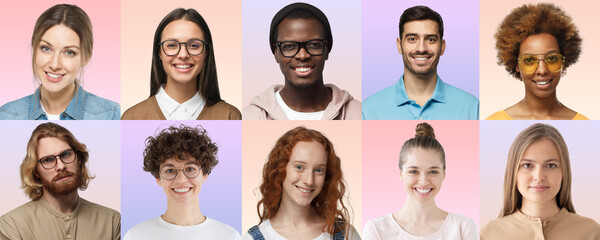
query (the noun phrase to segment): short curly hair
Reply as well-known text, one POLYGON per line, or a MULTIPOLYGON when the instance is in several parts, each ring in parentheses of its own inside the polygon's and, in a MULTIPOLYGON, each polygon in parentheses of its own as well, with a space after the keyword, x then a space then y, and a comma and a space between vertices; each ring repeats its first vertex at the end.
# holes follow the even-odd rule
POLYGON ((506 70, 515 78, 521 79, 521 74, 515 70, 518 64, 518 57, 521 43, 529 36, 542 33, 548 33, 555 37, 558 43, 561 54, 566 57, 563 71, 572 64, 576 63, 581 52, 581 45, 582 41, 577 28, 570 17, 561 8, 550 3, 539 3, 537 4, 527 4, 513 10, 501 23, 495 35, 498 63, 500 65, 504 65, 506 70))
POLYGON ((155 136, 151 136, 146 139, 145 144, 143 170, 151 173, 156 179, 160 179, 160 165, 164 163, 167 159, 174 158, 182 161, 194 158, 196 162, 201 168, 204 175, 209 175, 211 171, 218 163, 218 156, 217 158, 218 147, 208 136, 206 130, 200 126, 194 128, 181 124, 178 126, 171 126, 162 130, 155 136))

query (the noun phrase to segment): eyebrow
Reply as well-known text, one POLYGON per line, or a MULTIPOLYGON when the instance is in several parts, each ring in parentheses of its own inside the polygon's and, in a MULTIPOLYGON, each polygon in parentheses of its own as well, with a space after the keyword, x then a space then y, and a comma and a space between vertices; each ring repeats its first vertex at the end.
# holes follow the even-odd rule
POLYGON ((553 53, 559 53, 560 55, 560 51, 556 50, 551 50, 549 51, 548 51, 544 53, 526 53, 528 52, 521 54, 524 55, 545 55, 553 53))
MULTIPOLYGON (((544 160, 543 163, 552 162, 559 162, 559 163, 561 162, 557 159, 546 159, 548 160, 544 160)), ((521 159, 520 162, 529 162, 536 163, 539 161, 536 161, 528 159, 521 159)))
MULTIPOLYGON (((440 167, 436 166, 431 166, 433 167, 429 167, 429 169, 442 169, 440 167)), ((407 168, 414 169, 421 169, 419 167, 415 166, 410 166, 407 168)))
MULTIPOLYGON (((433 37, 438 38, 440 37, 436 34, 427 34, 426 33, 425 38, 429 38, 433 37)), ((403 36, 405 37, 411 37, 413 36, 418 37, 419 35, 415 33, 408 33, 403 36)))
MULTIPOLYGON (((63 48, 73 48, 80 49, 79 47, 74 45, 69 45, 71 46, 66 46, 63 48)), ((49 42, 43 39, 41 39, 41 42, 44 42, 52 47, 54 46, 49 42)))
MULTIPOLYGON (((296 163, 307 164, 307 162, 302 161, 298 160, 294 160, 293 162, 292 160, 292 163, 296 163)), ((314 166, 320 167, 325 166, 326 168, 327 164, 319 164, 314 166)))

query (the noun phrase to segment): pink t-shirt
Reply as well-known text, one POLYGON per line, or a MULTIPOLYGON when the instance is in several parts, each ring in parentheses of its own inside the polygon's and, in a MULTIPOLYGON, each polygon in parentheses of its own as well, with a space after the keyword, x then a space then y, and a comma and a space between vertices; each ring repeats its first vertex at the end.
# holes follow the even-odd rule
POLYGON ((366 224, 363 230, 363 240, 403 239, 434 240, 448 239, 459 240, 478 240, 478 235, 477 228, 474 222, 469 218, 459 215, 448 213, 447 217, 439 230, 429 236, 416 236, 407 232, 399 226, 391 214, 371 220, 366 224))

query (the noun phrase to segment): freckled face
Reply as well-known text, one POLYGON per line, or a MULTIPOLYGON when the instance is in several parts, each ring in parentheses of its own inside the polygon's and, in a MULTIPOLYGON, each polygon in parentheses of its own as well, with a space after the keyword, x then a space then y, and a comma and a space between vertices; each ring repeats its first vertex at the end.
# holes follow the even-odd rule
POLYGON ((296 144, 292 151, 289 162, 286 167, 286 176, 282 184, 283 188, 282 204, 292 204, 301 207, 305 207, 309 206, 313 199, 317 197, 322 189, 325 179, 327 169, 327 154, 322 144, 316 141, 306 142, 301 141, 296 144))
POLYGON ((433 150, 420 148, 415 148, 407 154, 400 175, 401 179, 403 182, 405 190, 412 199, 418 202, 424 202, 433 201, 438 192, 440 191, 445 174, 443 168, 441 157, 439 153, 433 150))

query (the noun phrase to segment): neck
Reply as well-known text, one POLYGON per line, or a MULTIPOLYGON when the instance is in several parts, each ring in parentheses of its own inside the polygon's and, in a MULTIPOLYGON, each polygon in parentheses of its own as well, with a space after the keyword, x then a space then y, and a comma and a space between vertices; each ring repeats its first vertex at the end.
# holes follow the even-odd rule
POLYGON ((425 223, 437 219, 446 212, 438 208, 434 200, 422 203, 414 201, 412 198, 408 197, 402 209, 396 212, 397 216, 401 216, 403 219, 407 219, 415 223, 425 223))
POLYGON ((169 202, 166 212, 161 216, 163 220, 169 223, 176 225, 183 226, 187 226, 200 224, 206 220, 206 218, 201 212, 198 204, 184 204, 186 205, 171 203, 169 202))
POLYGON ((77 85, 76 80, 74 83, 66 87, 58 92, 50 92, 45 90, 43 86, 40 86, 40 95, 41 104, 43 104, 44 110, 49 114, 57 115, 65 111, 75 94, 77 89, 77 85))
POLYGON ((534 94, 530 94, 526 93, 524 98, 521 102, 522 106, 528 110, 534 117, 536 119, 541 119, 546 118, 552 115, 552 113, 559 111, 560 109, 565 107, 558 101, 555 91, 551 95, 545 98, 537 98, 534 94))
POLYGON ((42 198, 46 201, 55 209, 64 214, 71 214, 75 209, 77 205, 79 198, 78 191, 76 190, 70 193, 57 195, 50 194, 45 188, 43 193, 42 198))
POLYGON ((543 203, 532 202, 525 199, 523 201, 520 211, 524 214, 531 217, 539 218, 543 221, 557 214, 560 210, 557 205, 554 197, 553 199, 547 202, 543 203))
POLYGON ((321 80, 319 85, 317 83, 312 86, 305 88, 298 88, 293 86, 286 81, 284 88, 280 91, 280 95, 287 106, 296 111, 301 112, 312 112, 323 111, 328 105, 332 99, 332 93, 330 89, 324 85, 321 80))
POLYGON ((303 225, 307 225, 315 222, 319 218, 313 207, 311 205, 307 206, 300 206, 293 204, 287 204, 283 198, 282 200, 279 209, 275 215, 269 220, 276 225, 296 226, 303 225))
POLYGON ((411 100, 415 100, 419 105, 423 106, 432 96, 435 90, 437 82, 437 72, 435 71, 429 74, 425 75, 417 75, 405 69, 404 76, 404 86, 406 90, 407 95, 411 100))
POLYGON ((164 87, 165 92, 174 100, 181 104, 185 102, 190 99, 198 92, 195 79, 192 80, 186 83, 180 83, 174 80, 167 79, 167 83, 164 87))

